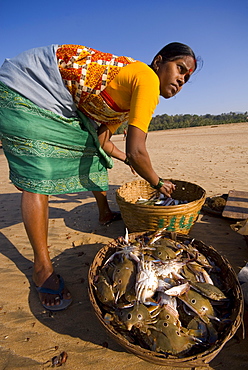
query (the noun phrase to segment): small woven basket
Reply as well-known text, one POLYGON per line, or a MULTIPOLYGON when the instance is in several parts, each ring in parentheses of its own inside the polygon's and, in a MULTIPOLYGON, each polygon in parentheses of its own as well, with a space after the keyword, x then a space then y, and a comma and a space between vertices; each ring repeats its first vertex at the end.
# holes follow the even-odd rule
MULTIPOLYGON (((176 356, 159 353, 143 348, 138 345, 131 343, 126 336, 121 335, 112 325, 105 322, 104 317, 106 312, 97 298, 93 284, 94 278, 98 275, 99 271, 109 257, 118 250, 115 246, 118 244, 114 241, 100 249, 96 255, 90 267, 88 275, 88 289, 90 301, 97 317, 107 332, 115 341, 129 352, 137 356, 142 359, 155 364, 170 367, 181 368, 185 369, 199 367, 208 367, 209 362, 220 352, 223 347, 233 336, 243 322, 243 313, 244 307, 242 291, 236 275, 228 260, 219 254, 213 247, 205 245, 203 242, 194 240, 194 246, 204 255, 210 257, 216 266, 220 268, 219 278, 229 287, 229 293, 231 305, 229 308, 230 312, 230 324, 220 333, 217 341, 213 344, 209 345, 205 351, 192 355, 178 358, 176 356)), ((177 240, 180 242, 188 241, 192 242, 192 238, 184 235, 176 235, 177 240)), ((129 240, 134 240, 136 236, 141 235, 141 233, 134 233, 129 235, 129 240)), ((171 233, 164 233, 165 236, 172 238, 171 233)))
POLYGON ((167 226, 167 230, 187 235, 197 219, 200 211, 205 201, 206 193, 204 189, 197 185, 189 182, 174 180, 169 180, 176 185, 176 190, 172 193, 172 198, 179 200, 187 200, 188 204, 183 204, 171 206, 152 206, 140 204, 135 204, 139 197, 149 199, 155 192, 148 182, 144 180, 139 180, 127 183, 126 183, 116 190, 116 199, 119 206, 124 223, 130 232, 149 231, 153 231, 167 226))

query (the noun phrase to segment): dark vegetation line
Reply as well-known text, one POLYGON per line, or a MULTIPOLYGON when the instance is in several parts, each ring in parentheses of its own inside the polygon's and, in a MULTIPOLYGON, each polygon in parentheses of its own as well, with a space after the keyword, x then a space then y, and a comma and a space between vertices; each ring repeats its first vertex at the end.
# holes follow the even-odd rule
MULTIPOLYGON (((157 131, 161 130, 182 128, 202 126, 215 125, 233 123, 248 122, 248 112, 242 113, 237 113, 232 112, 228 113, 223 113, 219 115, 215 115, 207 114, 203 115, 189 114, 172 115, 172 116, 166 114, 154 116, 152 119, 149 127, 149 131, 157 131)), ((122 134, 127 125, 122 125, 116 132, 116 134, 122 134)))

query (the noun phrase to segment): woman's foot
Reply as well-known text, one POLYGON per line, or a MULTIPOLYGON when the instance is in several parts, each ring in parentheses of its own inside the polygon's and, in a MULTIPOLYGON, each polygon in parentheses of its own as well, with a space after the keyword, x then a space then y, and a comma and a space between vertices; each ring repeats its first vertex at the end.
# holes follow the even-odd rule
POLYGON ((110 212, 104 215, 104 217, 99 218, 99 221, 102 226, 108 225, 115 221, 123 220, 120 212, 116 211, 110 211, 110 212))
POLYGON ((37 291, 43 307, 49 310, 54 311, 62 310, 68 307, 72 303, 71 295, 67 288, 65 287, 63 278, 58 275, 54 272, 52 272, 45 281, 41 284, 36 283, 38 279, 38 275, 34 274, 33 276, 33 280, 36 286, 37 291))

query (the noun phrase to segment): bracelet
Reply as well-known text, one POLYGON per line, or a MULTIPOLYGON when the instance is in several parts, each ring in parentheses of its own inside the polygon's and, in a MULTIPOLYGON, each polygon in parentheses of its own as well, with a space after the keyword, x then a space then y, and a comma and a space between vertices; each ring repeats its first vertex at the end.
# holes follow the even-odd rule
POLYGON ((127 156, 126 159, 124 161, 125 164, 130 166, 131 165, 127 156))
POLYGON ((158 190, 163 186, 164 182, 164 180, 163 179, 159 177, 159 180, 157 185, 151 185, 152 188, 158 190))

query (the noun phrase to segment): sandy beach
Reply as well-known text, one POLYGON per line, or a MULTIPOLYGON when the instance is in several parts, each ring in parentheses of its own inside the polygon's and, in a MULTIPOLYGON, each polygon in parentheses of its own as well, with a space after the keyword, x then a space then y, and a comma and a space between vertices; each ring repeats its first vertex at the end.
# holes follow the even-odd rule
MULTIPOLYGON (((0 276, 1 280, 0 299, 0 370, 28 369, 38 370, 52 367, 51 359, 64 351, 68 353, 68 359, 61 368, 72 370, 91 369, 100 370, 106 367, 110 370, 136 370, 165 369, 165 367, 151 364, 127 352, 110 338, 96 318, 87 293, 87 276, 90 265, 97 251, 112 239, 124 234, 124 225, 122 221, 115 222, 108 226, 99 226, 97 207, 91 192, 52 196, 50 198, 49 250, 56 272, 62 275, 73 296, 73 304, 63 312, 52 313, 43 309, 31 280, 33 254, 22 223, 20 206, 21 194, 8 180, 8 165, 2 150, 0 149, 0 276)), ((208 196, 227 193, 231 190, 248 191, 248 123, 221 125, 152 132, 148 133, 147 146, 154 168, 161 177, 188 181, 198 184, 206 190, 208 196)), ((248 260, 248 247, 243 236, 232 230, 230 225, 237 222, 233 219, 221 218, 202 213, 188 235, 212 246, 227 258, 237 274, 248 260)), ((248 338, 242 339, 241 328, 210 364, 209 368, 215 370, 234 369, 248 369, 248 338)), ((115 198, 115 190, 124 183, 137 179, 125 164, 115 160, 113 169, 109 171, 110 188, 108 192, 108 196, 112 210, 119 210, 115 198)), ((115 135, 112 140, 123 151, 125 144, 122 135, 115 135)), ((248 316, 246 311, 244 317, 245 326, 248 333, 248 316)))

